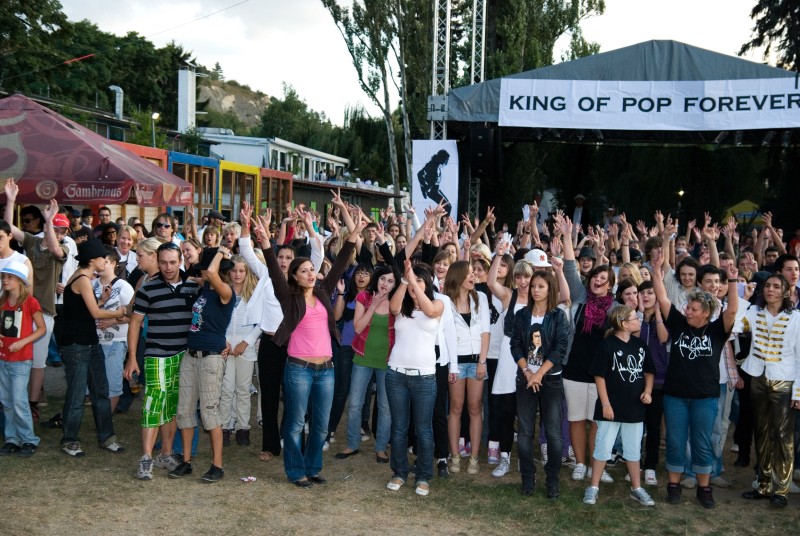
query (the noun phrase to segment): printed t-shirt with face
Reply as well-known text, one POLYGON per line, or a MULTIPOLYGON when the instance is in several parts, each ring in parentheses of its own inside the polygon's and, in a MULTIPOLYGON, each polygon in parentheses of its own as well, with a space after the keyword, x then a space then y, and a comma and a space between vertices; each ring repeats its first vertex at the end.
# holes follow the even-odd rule
POLYGON ((542 324, 544 317, 537 317, 531 316, 531 339, 528 344, 528 352, 526 357, 528 370, 534 373, 538 372, 544 361, 544 356, 542 350, 542 324))
POLYGON ((40 304, 33 296, 29 296, 20 306, 10 306, 6 303, 0 309, 0 335, 3 345, 0 349, 0 360, 19 362, 33 359, 33 344, 28 344, 16 352, 8 351, 9 346, 20 339, 33 334, 33 314, 42 311, 40 304))
POLYGON ((673 304, 666 322, 672 342, 663 391, 667 395, 680 398, 698 399, 719 397, 719 362, 722 349, 730 334, 725 330, 722 316, 700 328, 692 328, 684 317, 673 304))
MULTIPOLYGON (((613 335, 606 337, 597 349, 589 369, 592 375, 605 378, 606 389, 613 413, 615 422, 634 423, 643 422, 645 417, 645 406, 640 399, 645 387, 645 374, 655 374, 655 365, 649 350, 640 338, 632 336, 627 343, 613 335)), ((594 414, 594 420, 604 420, 601 401, 598 396, 594 414)))

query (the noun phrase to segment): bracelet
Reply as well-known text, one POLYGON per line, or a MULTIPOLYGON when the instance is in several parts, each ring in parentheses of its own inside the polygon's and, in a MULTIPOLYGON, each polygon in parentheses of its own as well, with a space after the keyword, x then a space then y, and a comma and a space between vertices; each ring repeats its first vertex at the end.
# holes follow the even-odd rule
POLYGON ((407 280, 406 279, 401 277, 401 281, 400 279, 401 284, 409 285, 407 284, 409 284, 407 280))
POLYGON ((612 405, 609 403, 605 404, 601 404, 603 408, 604 407, 609 407, 612 405))
POLYGON ((656 323, 658 324, 662 324, 665 322, 662 320, 657 320, 656 323))
POLYGON ((487 363, 487 361, 485 360, 481 361, 478 361, 478 364, 481 365, 486 365, 487 363))

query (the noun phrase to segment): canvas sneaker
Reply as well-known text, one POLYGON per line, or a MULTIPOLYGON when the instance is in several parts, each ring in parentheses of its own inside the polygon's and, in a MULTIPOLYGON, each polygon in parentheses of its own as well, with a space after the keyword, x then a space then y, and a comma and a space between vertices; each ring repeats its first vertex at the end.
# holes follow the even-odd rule
POLYGON ((61 449, 62 451, 72 457, 78 458, 79 457, 83 457, 85 454, 79 442, 71 442, 62 444, 61 449))
POLYGON ((548 460, 547 445, 547 443, 542 443, 540 446, 540 450, 542 458, 542 464, 546 464, 548 460))
POLYGON ((645 478, 644 480, 646 485, 653 486, 657 486, 657 481, 656 474, 655 470, 651 469, 646 469, 644 473, 645 478))
POLYGON ((437 469, 439 478, 447 478, 450 476, 449 473, 447 460, 442 459, 438 461, 437 465, 437 469))
POLYGON ((209 470, 201 477, 201 481, 205 483, 213 483, 217 482, 224 477, 224 470, 212 464, 209 470))
POLYGON ((630 497, 634 500, 645 506, 654 506, 655 504, 654 500, 651 497, 642 487, 630 490, 630 497))
POLYGON ((672 504, 679 504, 681 500, 682 489, 683 489, 681 485, 677 483, 669 483, 667 487, 667 503, 672 504))
POLYGON ((168 477, 174 479, 191 474, 193 470, 193 467, 191 462, 182 461, 176 468, 168 473, 168 477))
POLYGON ((599 493, 599 487, 589 486, 585 491, 583 502, 586 504, 592 505, 596 504, 599 493))
POLYGON ((139 461, 137 475, 138 480, 152 480, 153 476, 153 472, 152 471, 154 462, 152 458, 148 455, 143 455, 139 461))
POLYGON ((460 464, 461 456, 457 454, 451 456, 448 465, 449 470, 451 473, 458 474, 460 471, 460 464))
POLYGON ((509 453, 502 453, 498 464, 496 468, 492 471, 492 476, 499 478, 505 476, 510 470, 510 457, 509 453))
POLYGON ((488 456, 487 463, 490 465, 495 465, 499 463, 500 459, 500 453, 498 448, 488 448, 488 456))
MULTIPOLYGON (((614 480, 606 470, 603 470, 603 472, 601 476, 601 482, 606 483, 613 483, 614 480)), ((586 475, 588 479, 591 479, 592 475, 592 469, 590 466, 587 470, 587 471, 586 475)))
POLYGON ((580 463, 577 463, 574 468, 571 476, 572 480, 579 481, 583 480, 586 476, 587 472, 587 469, 585 465, 580 463))
POLYGON ((125 448, 120 444, 115 441, 107 445, 101 445, 101 449, 102 448, 111 452, 116 453, 121 453, 125 452, 125 448))
POLYGON ((709 486, 706 487, 700 486, 697 489, 696 495, 697 499, 703 507, 707 509, 711 509, 715 508, 716 504, 713 495, 712 488, 709 486))
POLYGON ((479 461, 477 457, 470 457, 467 472, 470 475, 477 475, 480 470, 479 465, 479 461))
POLYGON ((167 471, 171 471, 175 470, 182 461, 179 457, 173 454, 165 454, 161 453, 152 461, 155 467, 167 469, 167 471))

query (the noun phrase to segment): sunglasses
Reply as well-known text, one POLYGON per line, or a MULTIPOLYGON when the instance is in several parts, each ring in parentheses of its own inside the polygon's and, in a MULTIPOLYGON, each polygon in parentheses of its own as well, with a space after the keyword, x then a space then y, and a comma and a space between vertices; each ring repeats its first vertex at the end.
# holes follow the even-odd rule
POLYGON ((156 226, 158 228, 171 228, 172 226, 171 224, 167 223, 157 223, 156 226))
POLYGON ((178 245, 173 242, 167 242, 163 244, 162 244, 157 248, 157 252, 159 252, 169 250, 174 250, 180 252, 180 249, 178 245))

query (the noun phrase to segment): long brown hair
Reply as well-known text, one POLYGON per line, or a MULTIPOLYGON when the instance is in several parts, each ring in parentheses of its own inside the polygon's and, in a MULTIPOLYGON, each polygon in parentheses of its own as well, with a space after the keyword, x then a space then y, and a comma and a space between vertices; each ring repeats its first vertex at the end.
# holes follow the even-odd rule
MULTIPOLYGON (((21 306, 30 295, 30 290, 25 281, 13 274, 8 274, 15 278, 20 282, 19 297, 18 302, 14 305, 17 307, 21 306)), ((1 307, 7 304, 8 300, 9 292, 2 292, 0 295, 0 307, 1 307)))
MULTIPOLYGON (((444 284, 444 292, 451 300, 455 304, 457 304, 461 286, 469 274, 470 262, 461 260, 452 263, 448 270, 444 284)), ((477 291, 473 290, 469 291, 469 296, 475 304, 477 313, 479 305, 477 291)))
POLYGON ((533 313, 535 302, 532 293, 534 279, 539 278, 545 281, 548 285, 547 302, 546 307, 548 312, 557 307, 559 302, 559 292, 558 283, 553 273, 545 270, 536 270, 531 277, 531 282, 529 291, 530 295, 527 306, 531 313, 533 313))
POLYGON ((240 263, 244 265, 246 273, 241 293, 241 297, 246 301, 250 299, 258 283, 258 279, 252 270, 251 270, 242 256, 237 254, 231 257, 231 261, 235 264, 240 263))

